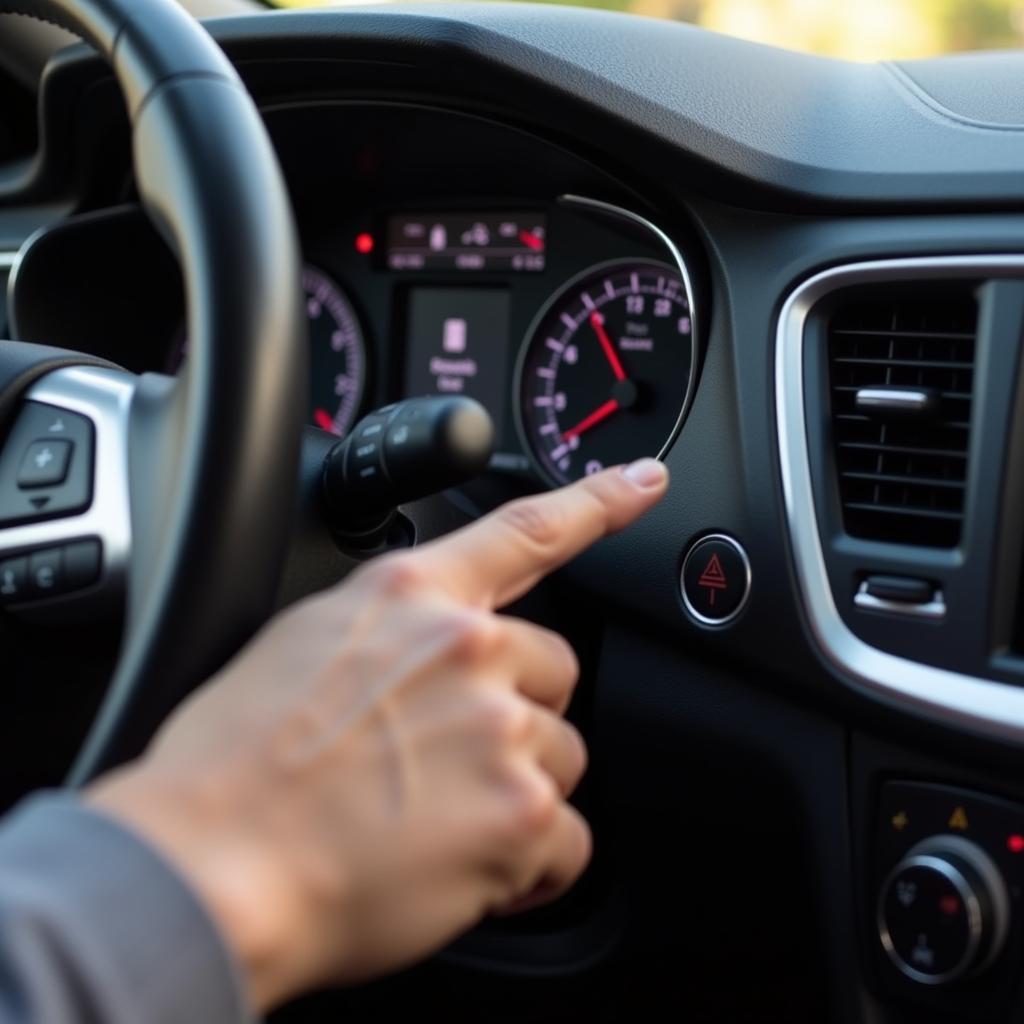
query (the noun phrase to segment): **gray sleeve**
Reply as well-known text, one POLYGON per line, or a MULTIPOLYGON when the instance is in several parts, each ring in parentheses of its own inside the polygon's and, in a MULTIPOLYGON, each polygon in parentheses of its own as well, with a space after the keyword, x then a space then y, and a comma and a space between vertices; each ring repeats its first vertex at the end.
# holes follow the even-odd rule
POLYGON ((0 829, 0 1024, 241 1024, 249 1021, 235 964, 215 927, 195 895, 158 854, 130 832, 66 795, 46 795, 29 800, 5 819, 0 829))

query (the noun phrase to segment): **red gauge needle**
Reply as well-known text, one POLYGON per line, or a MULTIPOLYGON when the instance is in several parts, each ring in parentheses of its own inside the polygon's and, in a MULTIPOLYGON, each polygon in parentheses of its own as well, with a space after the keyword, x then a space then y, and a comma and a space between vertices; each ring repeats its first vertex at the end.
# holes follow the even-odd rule
POLYGON ((317 426, 326 431, 334 432, 334 426, 332 418, 327 411, 321 408, 317 408, 314 412, 314 418, 317 426))
POLYGON ((589 316, 589 322, 596 334, 616 379, 622 381, 627 379, 626 374, 607 332, 604 327, 603 317, 596 311, 589 316))
POLYGON ((521 244, 534 251, 542 251, 544 247, 543 239, 538 235, 523 228, 519 233, 518 237, 521 244))
POLYGON ((610 399, 573 427, 563 433, 562 440, 567 441, 582 434, 606 419, 619 410, 620 406, 616 399, 610 399))

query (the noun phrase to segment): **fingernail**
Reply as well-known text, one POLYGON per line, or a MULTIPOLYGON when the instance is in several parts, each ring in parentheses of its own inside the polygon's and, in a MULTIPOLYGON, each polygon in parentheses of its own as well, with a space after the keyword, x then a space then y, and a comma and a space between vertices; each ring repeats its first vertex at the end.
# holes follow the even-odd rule
POLYGON ((661 486, 667 478, 667 468, 659 461, 652 458, 643 458, 630 464, 623 469, 623 476, 633 484, 642 489, 651 489, 661 486))

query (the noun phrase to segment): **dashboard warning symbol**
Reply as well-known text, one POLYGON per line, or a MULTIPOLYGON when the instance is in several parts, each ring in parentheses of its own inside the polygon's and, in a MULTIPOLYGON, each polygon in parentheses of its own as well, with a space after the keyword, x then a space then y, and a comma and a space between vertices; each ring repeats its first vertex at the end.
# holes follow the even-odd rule
POLYGON ((969 827, 968 817, 963 806, 959 805, 954 810, 948 822, 948 827, 953 830, 966 831, 969 827))
POLYGON ((745 552, 738 542, 723 534, 711 534, 695 542, 684 558, 680 579, 683 601, 687 611, 699 623, 710 626, 724 625, 737 616, 744 605, 750 589, 750 565, 745 552))
POLYGON ((714 553, 698 579, 698 586, 708 588, 708 603, 713 606, 714 604, 716 590, 724 590, 728 588, 728 582, 720 560, 718 554, 714 553))

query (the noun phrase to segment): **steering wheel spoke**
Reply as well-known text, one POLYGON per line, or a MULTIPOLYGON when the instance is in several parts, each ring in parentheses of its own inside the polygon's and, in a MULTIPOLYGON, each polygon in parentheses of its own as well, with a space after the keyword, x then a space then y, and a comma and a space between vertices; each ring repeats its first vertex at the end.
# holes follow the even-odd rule
POLYGON ((128 430, 137 378, 125 372, 94 366, 65 366, 47 373, 32 384, 15 409, 0 452, 0 604, 13 611, 52 621, 78 620, 117 610, 122 596, 131 544, 131 526, 128 478, 128 430))

